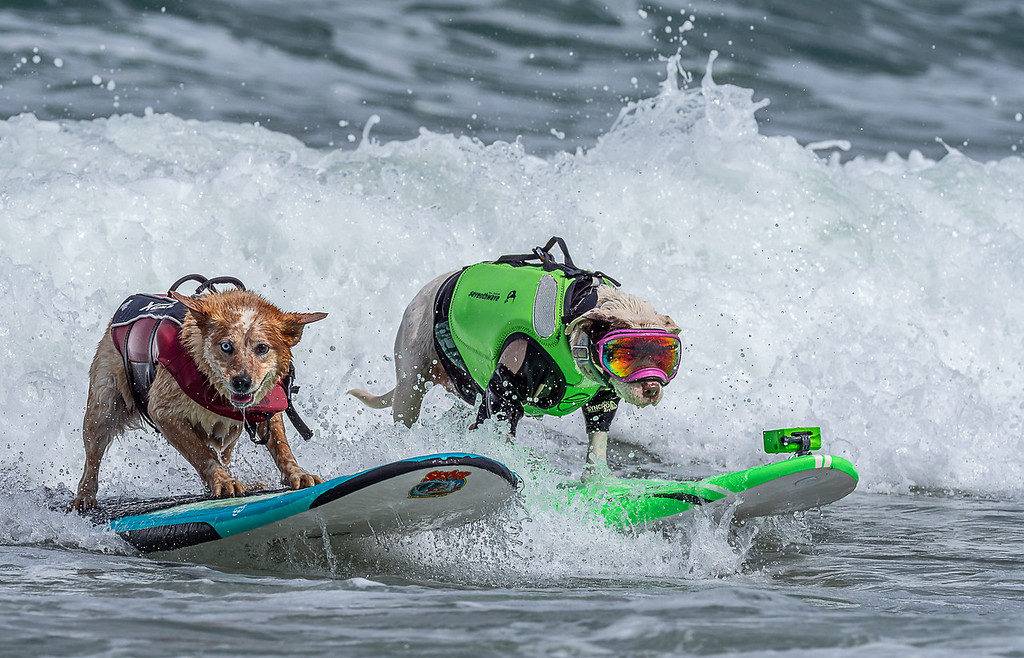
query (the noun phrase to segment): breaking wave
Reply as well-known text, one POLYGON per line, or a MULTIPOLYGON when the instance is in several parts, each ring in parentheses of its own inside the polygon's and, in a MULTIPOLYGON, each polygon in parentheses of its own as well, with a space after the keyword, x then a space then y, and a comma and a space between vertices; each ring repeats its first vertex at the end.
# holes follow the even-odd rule
MULTIPOLYGON (((679 473, 695 474, 767 461, 758 447, 762 428, 813 423, 824 426, 826 449, 855 461, 867 491, 900 493, 915 487, 983 493, 1023 491, 1024 306, 1018 281, 1024 244, 1024 159, 977 162, 952 149, 938 162, 916 154, 841 162, 825 152, 843 143, 802 145, 794 139, 760 134, 753 91, 705 79, 694 86, 672 58, 660 95, 629 105, 593 149, 538 158, 515 143, 487 143, 423 130, 415 140, 378 143, 366 131, 358 150, 313 150, 291 137, 248 124, 188 121, 162 114, 53 123, 24 114, 0 123, 0 303, 8 316, 0 325, 0 472, 9 488, 74 487, 82 463, 80 428, 89 360, 114 307, 130 292, 162 290, 183 273, 233 274, 289 310, 328 310, 331 317, 308 330, 299 349, 302 407, 320 429, 316 441, 297 446, 299 461, 326 476, 428 451, 470 449, 504 459, 521 471, 534 470, 524 448, 507 447, 486 432, 466 433, 468 411, 437 390, 429 394, 423 423, 409 431, 342 394, 354 384, 384 390, 394 383, 390 349, 402 312, 420 286, 441 271, 543 243, 551 234, 565 237, 576 261, 610 273, 682 325, 685 354, 680 375, 657 408, 621 411, 612 438, 679 473)), ((159 495, 198 487, 185 462, 152 434, 136 433, 114 444, 103 466, 106 494, 159 495)), ((569 418, 523 423, 521 443, 548 462, 533 481, 577 475, 585 452, 582 422, 569 418)), ((273 477, 264 451, 242 448, 238 470, 244 480, 273 477)), ((650 538, 633 556, 679 551, 668 539, 650 538)), ((15 527, 1 541, 34 541, 15 527)), ((84 531, 84 545, 104 547, 103 540, 84 531)), ((723 553, 701 562, 735 566, 723 553)), ((741 557, 723 538, 718 548, 741 557)))

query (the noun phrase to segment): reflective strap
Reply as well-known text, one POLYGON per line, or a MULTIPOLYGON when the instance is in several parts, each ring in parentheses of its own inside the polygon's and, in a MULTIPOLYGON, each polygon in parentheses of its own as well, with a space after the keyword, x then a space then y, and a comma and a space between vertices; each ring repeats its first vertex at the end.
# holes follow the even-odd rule
POLYGON ((538 337, 546 339, 553 335, 556 329, 556 319, 558 284, 552 275, 548 274, 539 279, 533 307, 533 327, 538 337))

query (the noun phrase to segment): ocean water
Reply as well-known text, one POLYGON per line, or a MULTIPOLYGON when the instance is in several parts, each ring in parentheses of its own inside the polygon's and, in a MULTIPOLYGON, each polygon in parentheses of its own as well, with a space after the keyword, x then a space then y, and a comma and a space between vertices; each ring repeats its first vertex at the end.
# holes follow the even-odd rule
MULTIPOLYGON (((1024 655, 1024 437, 1024 302, 1018 281, 1024 252, 1021 72, 1021 8, 1015 3, 859 3, 851 9, 724 3, 669 5, 394 3, 355 8, 329 3, 11 4, 0 10, 0 54, 11 58, 0 79, 0 202, 0 612, 0 655, 385 654, 430 655, 1024 655), (235 572, 146 560, 102 528, 52 509, 67 501, 82 468, 80 426, 91 354, 117 304, 130 292, 161 290, 183 273, 234 274, 288 309, 329 311, 300 344, 301 407, 319 436, 294 446, 301 464, 323 475, 341 474, 414 454, 467 449, 504 460, 538 490, 579 475, 586 445, 578 418, 525 421, 516 447, 486 431, 466 432, 470 412, 439 391, 430 392, 422 422, 410 431, 343 395, 349 387, 391 388, 393 331, 414 292, 440 271, 542 244, 551 234, 566 237, 576 261, 607 271, 681 324, 685 354, 680 375, 656 409, 623 409, 612 432, 615 470, 694 476, 766 462, 758 446, 761 428, 820 423, 828 452, 852 459, 862 475, 857 494, 819 512, 731 527, 697 515, 661 532, 617 533, 580 516, 548 510, 528 488, 520 505, 502 516, 461 529, 377 538, 235 572)), ((196 476, 159 437, 139 432, 116 442, 104 462, 101 495, 155 496, 199 491, 196 476)), ((235 471, 245 480, 273 482, 273 467, 262 448, 242 444, 235 471)))
POLYGON ((854 154, 908 153, 916 148, 932 158, 944 154, 936 136, 978 160, 1006 157, 1014 145, 1023 149, 1024 128, 1014 117, 1024 110, 1024 10, 1017 0, 863 0, 847 3, 698 0, 656 2, 576 0, 470 1, 393 0, 365 3, 316 0, 293 4, 279 0, 110 0, 79 2, 6 2, 0 14, 0 117, 29 111, 44 119, 83 119, 151 110, 195 119, 258 123, 317 147, 351 147, 372 115, 382 118, 376 132, 384 141, 415 137, 419 128, 493 141, 522 139, 531 154, 591 147, 626 101, 649 97, 657 90, 660 70, 650 62, 679 51, 687 69, 702 74, 709 50, 720 50, 719 75, 773 100, 760 114, 763 134, 796 136, 801 142, 849 139, 854 154))

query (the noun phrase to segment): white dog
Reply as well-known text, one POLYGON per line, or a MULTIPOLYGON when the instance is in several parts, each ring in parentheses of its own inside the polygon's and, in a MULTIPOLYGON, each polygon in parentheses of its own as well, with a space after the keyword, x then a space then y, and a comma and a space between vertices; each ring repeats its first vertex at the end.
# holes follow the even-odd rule
POLYGON ((604 275, 575 268, 560 238, 553 238, 546 247, 534 249, 533 255, 507 256, 439 276, 423 287, 406 310, 396 336, 394 351, 397 383, 393 390, 379 396, 358 388, 348 392, 372 408, 392 407, 395 420, 410 426, 417 421, 428 383, 440 384, 472 405, 482 396, 476 424, 491 416, 510 423, 513 436, 522 415, 563 415, 582 408, 589 440, 588 469, 607 464, 607 432, 620 400, 642 407, 659 403, 665 385, 676 375, 679 359, 679 328, 669 316, 658 313, 648 302, 617 289, 614 281, 604 275), (566 261, 558 264, 549 251, 559 243, 566 261))

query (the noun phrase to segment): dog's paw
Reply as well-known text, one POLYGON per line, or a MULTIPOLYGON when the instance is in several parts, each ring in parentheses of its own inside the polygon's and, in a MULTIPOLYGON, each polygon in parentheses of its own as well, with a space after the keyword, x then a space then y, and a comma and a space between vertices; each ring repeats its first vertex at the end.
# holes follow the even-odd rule
POLYGON ((220 470, 214 473, 207 482, 211 495, 216 498, 225 498, 239 496, 243 495, 246 491, 245 485, 225 471, 220 470))
POLYGON ((602 482, 607 480, 613 476, 612 472, 606 460, 600 460, 596 462, 587 463, 583 470, 581 481, 585 484, 589 482, 602 482))
POLYGON ((310 487, 323 482, 322 478, 307 472, 301 469, 297 469, 289 472, 282 475, 282 483, 294 490, 310 487))
POLYGON ((78 494, 71 503, 71 509, 80 513, 94 509, 97 505, 96 497, 95 494, 78 494))

